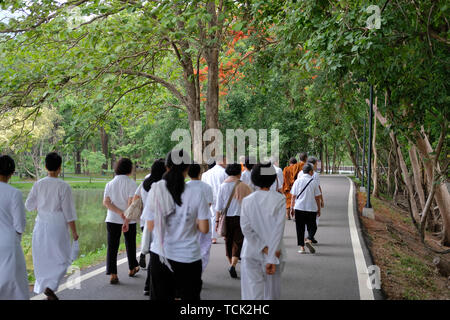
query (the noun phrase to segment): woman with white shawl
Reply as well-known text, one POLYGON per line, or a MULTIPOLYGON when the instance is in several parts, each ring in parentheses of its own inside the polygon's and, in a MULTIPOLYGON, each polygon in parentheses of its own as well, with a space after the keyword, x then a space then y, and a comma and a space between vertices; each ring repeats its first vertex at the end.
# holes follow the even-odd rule
POLYGON ((32 238, 32 250, 35 278, 34 292, 38 294, 44 292, 48 300, 59 300, 55 293, 73 259, 71 256, 72 248, 69 232, 70 227, 74 241, 78 241, 78 235, 76 229, 75 221, 77 217, 70 187, 67 183, 59 179, 58 176, 61 170, 62 159, 57 153, 53 152, 47 155, 45 159, 45 165, 48 172, 48 176, 38 181, 34 184, 26 201, 25 206, 28 211, 38 210, 32 238))
POLYGON ((186 178, 191 161, 188 155, 182 150, 173 150, 167 155, 166 162, 167 171, 161 180, 153 184, 148 195, 144 209, 143 217, 147 222, 148 230, 154 232, 150 250, 151 285, 150 296, 152 300, 200 300, 202 265, 200 245, 198 239, 198 231, 206 234, 209 230, 209 209, 207 201, 202 193, 198 194, 198 189, 185 183, 186 178))
POLYGON ((25 230, 26 221, 25 210, 22 198, 22 192, 7 184, 15 170, 15 164, 13 159, 6 155, 0 157, 0 271, 0 300, 29 300, 29 290, 25 260, 21 245, 21 236, 25 230))
POLYGON ((269 300, 280 299, 281 293, 281 273, 284 268, 286 254, 283 242, 283 237, 285 222, 285 196, 269 188, 276 179, 276 172, 274 167, 268 163, 257 165, 253 168, 251 178, 254 185, 260 188, 243 199, 242 203, 240 223, 244 238, 244 242, 241 255, 241 299, 246 300, 269 300))

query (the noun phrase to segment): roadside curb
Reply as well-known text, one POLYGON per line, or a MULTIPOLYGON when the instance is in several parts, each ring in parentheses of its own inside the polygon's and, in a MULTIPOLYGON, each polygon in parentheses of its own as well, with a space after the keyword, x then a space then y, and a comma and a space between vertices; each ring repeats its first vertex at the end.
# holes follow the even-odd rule
MULTIPOLYGON (((357 190, 355 182, 349 178, 349 180, 353 185, 354 188, 353 193, 353 214, 357 217, 356 222, 356 226, 362 249, 365 260, 368 265, 366 266, 375 265, 374 262, 373 256, 369 248, 371 242, 368 236, 368 233, 363 224, 361 220, 361 212, 359 212, 358 207, 357 190)), ((381 289, 372 289, 373 294, 375 300, 386 300, 386 295, 381 286, 381 289)))

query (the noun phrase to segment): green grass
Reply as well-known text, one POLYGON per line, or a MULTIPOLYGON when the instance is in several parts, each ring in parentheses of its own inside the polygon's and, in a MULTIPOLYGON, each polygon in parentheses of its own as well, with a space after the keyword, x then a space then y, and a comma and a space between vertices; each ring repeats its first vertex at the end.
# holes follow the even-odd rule
MULTIPOLYGON (((66 180, 73 189, 104 189, 108 181, 100 181, 102 182, 93 181, 92 183, 88 182, 73 182, 67 181, 66 180)), ((31 190, 32 186, 33 186, 34 182, 29 182, 31 183, 11 183, 11 187, 12 186, 22 191, 31 190)))

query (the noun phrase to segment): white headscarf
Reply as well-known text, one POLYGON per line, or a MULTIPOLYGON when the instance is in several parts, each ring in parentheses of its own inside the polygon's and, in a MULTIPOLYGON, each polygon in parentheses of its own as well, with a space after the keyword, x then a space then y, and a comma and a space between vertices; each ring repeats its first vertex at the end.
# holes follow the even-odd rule
POLYGON ((176 206, 172 196, 166 186, 166 180, 160 180, 159 182, 153 183, 148 195, 147 203, 150 211, 154 212, 154 219, 155 227, 158 231, 161 248, 160 261, 163 263, 173 272, 173 271, 168 260, 165 256, 164 243, 164 239, 166 228, 166 220, 169 215, 175 212, 176 206))

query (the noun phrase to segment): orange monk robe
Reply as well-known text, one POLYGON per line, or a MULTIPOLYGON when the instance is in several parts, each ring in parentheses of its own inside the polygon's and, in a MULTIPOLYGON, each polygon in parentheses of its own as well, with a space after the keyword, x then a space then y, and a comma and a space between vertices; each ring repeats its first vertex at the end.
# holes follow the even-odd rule
POLYGON ((294 176, 294 182, 297 179, 298 175, 300 172, 301 170, 302 172, 303 166, 304 166, 306 162, 300 161, 298 163, 293 166, 295 166, 294 173, 293 178, 294 176))
POLYGON ((289 211, 291 204, 291 196, 290 191, 295 181, 294 177, 295 169, 295 164, 291 164, 283 169, 283 186, 282 191, 286 198, 286 207, 289 211))

